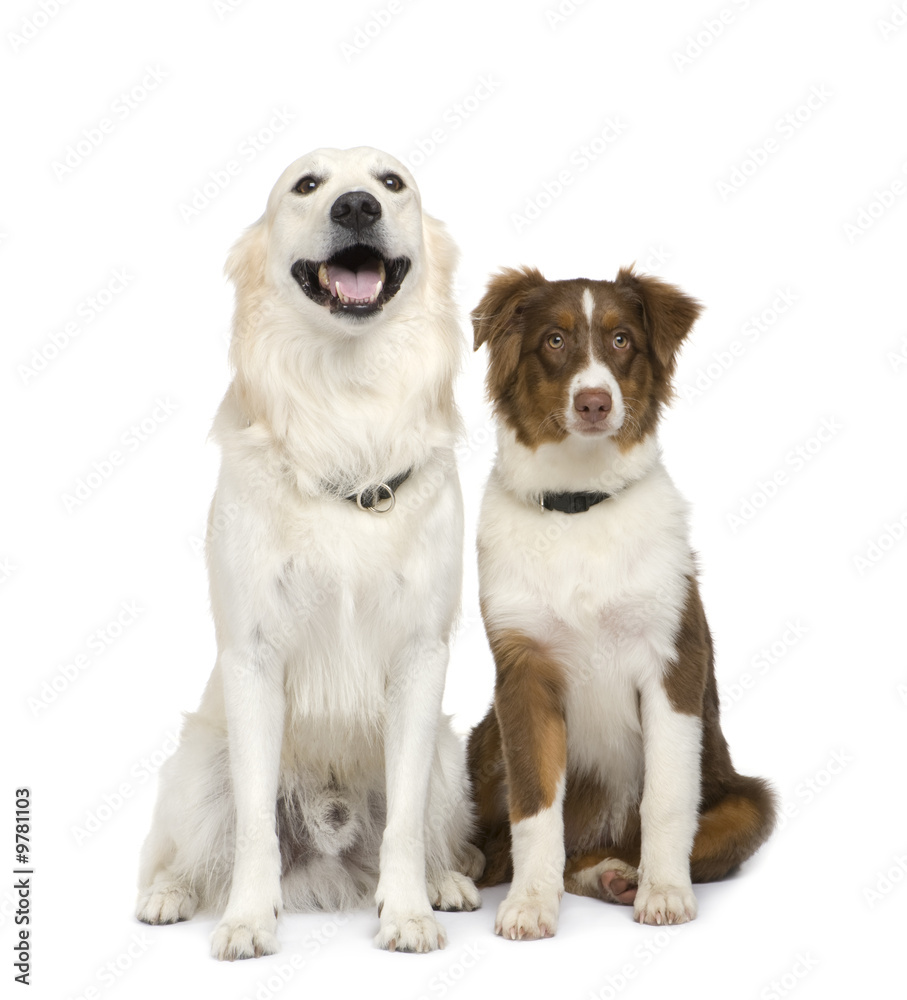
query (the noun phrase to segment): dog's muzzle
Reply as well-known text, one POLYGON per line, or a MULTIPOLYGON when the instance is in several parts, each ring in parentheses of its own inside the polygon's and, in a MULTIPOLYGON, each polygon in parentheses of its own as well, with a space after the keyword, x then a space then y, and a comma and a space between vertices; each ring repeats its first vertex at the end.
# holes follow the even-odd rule
POLYGON ((379 311, 400 289, 411 265, 409 258, 387 258, 376 249, 365 244, 358 244, 340 251, 324 261, 297 260, 291 267, 291 273, 306 295, 316 304, 326 307, 332 312, 364 317, 379 311))

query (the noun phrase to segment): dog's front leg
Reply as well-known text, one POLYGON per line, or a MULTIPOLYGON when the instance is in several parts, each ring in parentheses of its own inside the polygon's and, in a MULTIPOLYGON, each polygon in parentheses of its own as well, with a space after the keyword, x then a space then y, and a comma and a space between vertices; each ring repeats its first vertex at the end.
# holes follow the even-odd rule
POLYGON ((553 936, 557 929, 565 863, 563 808, 566 774, 566 727, 564 714, 562 669, 544 645, 517 631, 489 633, 497 670, 494 706, 500 729, 509 792, 508 801, 514 874, 512 885, 496 916, 495 931, 508 939, 534 939, 553 936))
POLYGON ((386 693, 385 755, 387 818, 380 854, 380 875, 376 895, 381 927, 374 943, 389 950, 424 952, 444 947, 446 940, 443 930, 433 915, 426 884, 425 821, 428 787, 449 652, 447 642, 417 644, 408 656, 392 666, 386 693))
POLYGON ((231 888, 226 910, 212 940, 212 953, 217 959, 235 960, 277 953, 279 946, 275 933, 280 905, 280 857, 275 820, 280 756, 284 719, 284 694, 282 668, 275 651, 258 639, 246 650, 226 650, 220 656, 229 740, 230 764, 236 815, 234 860, 231 888))
POLYGON ((640 811, 642 841, 638 891, 634 903, 634 919, 650 924, 669 924, 686 922, 696 917, 697 907, 690 876, 690 855, 698 823, 702 726, 699 717, 674 710, 660 678, 656 678, 639 693, 644 747, 644 788, 640 811))

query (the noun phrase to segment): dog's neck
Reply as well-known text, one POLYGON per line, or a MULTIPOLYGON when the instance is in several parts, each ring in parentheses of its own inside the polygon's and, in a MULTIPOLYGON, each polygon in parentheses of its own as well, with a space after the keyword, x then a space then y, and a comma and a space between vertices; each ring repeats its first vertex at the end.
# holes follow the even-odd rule
POLYGON ((498 425, 498 450, 495 465, 495 473, 506 488, 529 502, 536 502, 540 493, 592 491, 615 494, 642 478, 661 462, 660 448, 655 434, 651 434, 627 450, 622 452, 613 438, 582 439, 575 435, 569 435, 561 441, 547 443, 531 448, 520 443, 510 428, 498 425))
MULTIPOLYGON (((454 311, 432 310, 431 331, 414 316, 378 324, 356 336, 310 336, 290 309, 275 308, 254 328, 237 315, 231 354, 237 373, 218 419, 248 429, 248 440, 265 449, 291 469, 304 493, 318 493, 326 481, 353 492, 424 463, 439 449, 452 449, 461 427, 453 396, 453 379, 461 361, 462 339, 454 311)), ((215 423, 215 438, 223 439, 215 423)))

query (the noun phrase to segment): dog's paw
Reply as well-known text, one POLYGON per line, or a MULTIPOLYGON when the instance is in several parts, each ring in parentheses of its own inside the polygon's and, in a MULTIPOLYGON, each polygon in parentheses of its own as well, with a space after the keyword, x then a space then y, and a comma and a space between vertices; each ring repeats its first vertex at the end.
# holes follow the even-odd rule
POLYGON ((637 922, 654 925, 677 924, 693 920, 697 914, 697 902, 691 886, 649 885, 641 884, 638 889, 634 904, 634 918, 637 922))
POLYGON ((427 875, 427 888, 429 900, 434 909, 449 911, 471 911, 481 907, 481 897, 472 880, 468 877, 456 871, 443 871, 427 875))
POLYGON ((417 914, 393 913, 385 907, 381 912, 379 932, 375 939, 375 945, 389 951, 396 951, 422 953, 444 948, 446 944, 446 936, 441 926, 430 912, 426 914, 417 914))
POLYGON ((196 911, 199 903, 197 894, 181 882, 173 882, 153 885, 139 895, 136 910, 137 920, 153 925, 168 924, 190 919, 196 911))
POLYGON ((230 961, 254 958, 275 954, 279 951, 279 943, 275 933, 276 927, 276 919, 271 922, 273 926, 264 926, 261 921, 225 918, 216 929, 212 938, 211 951, 213 957, 222 961, 230 961))
POLYGON ((509 940, 536 939, 555 936, 557 928, 561 894, 555 887, 532 891, 511 891, 500 905, 496 916, 495 929, 496 933, 509 940))
POLYGON ((599 877, 604 896, 608 901, 626 905, 632 904, 635 900, 638 890, 639 873, 636 868, 620 861, 609 860, 602 863, 599 877))

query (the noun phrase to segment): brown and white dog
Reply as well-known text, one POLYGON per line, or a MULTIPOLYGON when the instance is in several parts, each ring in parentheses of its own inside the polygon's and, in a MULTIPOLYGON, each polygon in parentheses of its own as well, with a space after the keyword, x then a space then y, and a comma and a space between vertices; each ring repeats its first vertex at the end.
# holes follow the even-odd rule
POLYGON ((771 833, 775 798, 767 783, 735 772, 720 726, 711 638, 698 592, 695 561, 688 542, 687 506, 663 467, 655 433, 661 409, 670 399, 676 352, 700 312, 699 303, 659 279, 621 269, 615 281, 546 281, 536 269, 506 270, 494 277, 473 316, 476 348, 489 343, 488 391, 498 420, 498 455, 484 495, 478 534, 480 593, 484 621, 496 664, 494 705, 469 738, 469 766, 486 866, 481 884, 513 883, 498 911, 495 930, 506 938, 539 938, 555 934, 563 890, 634 906, 634 919, 649 924, 679 923, 695 918, 697 905, 691 882, 720 879, 751 855, 771 833))

